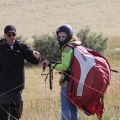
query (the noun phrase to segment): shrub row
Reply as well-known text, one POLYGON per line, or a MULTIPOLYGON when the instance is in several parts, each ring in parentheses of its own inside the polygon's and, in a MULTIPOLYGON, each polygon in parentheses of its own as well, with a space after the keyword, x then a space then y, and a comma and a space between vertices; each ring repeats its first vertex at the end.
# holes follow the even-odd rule
MULTIPOLYGON (((60 56, 59 45, 57 41, 56 35, 54 32, 52 35, 46 34, 36 35, 32 36, 33 38, 34 39, 32 48, 40 52, 42 56, 42 58, 45 58, 51 61, 56 61, 60 59, 60 56)), ((100 33, 101 34, 94 33, 96 32, 91 32, 89 28, 87 27, 83 29, 80 29, 77 35, 77 37, 79 37, 80 38, 82 42, 82 46, 92 49, 97 52, 101 54, 105 54, 104 53, 107 47, 107 42, 108 38, 106 37, 102 37, 104 36, 100 33)), ((22 41, 26 41, 26 38, 23 38, 23 36, 17 36, 17 39, 21 39, 22 41)), ((1 40, 3 38, 1 37, 0 37, 1 40)))
MULTIPOLYGON (((53 35, 45 34, 43 34, 39 36, 35 35, 34 37, 33 35, 34 42, 34 46, 33 48, 39 51, 43 57, 44 56, 47 59, 51 60, 49 61, 54 61, 55 59, 55 61, 60 59, 60 56, 59 47, 55 33, 51 34, 53 35)), ((78 34, 76 34, 78 35, 76 36, 80 38, 82 42, 82 46, 92 49, 97 52, 101 54, 105 54, 104 53, 107 47, 107 42, 108 38, 104 37, 103 36, 102 34, 98 34, 94 32, 91 32, 89 28, 87 27, 84 29, 79 30, 78 34)))

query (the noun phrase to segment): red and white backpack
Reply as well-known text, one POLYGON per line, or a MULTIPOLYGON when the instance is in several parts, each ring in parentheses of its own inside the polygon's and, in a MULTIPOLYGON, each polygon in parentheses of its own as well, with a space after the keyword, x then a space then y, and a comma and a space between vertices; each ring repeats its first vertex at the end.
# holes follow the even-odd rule
POLYGON ((74 52, 71 69, 72 72, 72 76, 70 82, 69 80, 68 86, 67 95, 71 102, 75 105, 80 109, 81 109, 88 115, 93 115, 96 113, 99 119, 101 120, 103 112, 103 107, 104 109, 103 102, 103 97, 108 86, 110 81, 110 67, 108 61, 102 56, 94 51, 87 49, 81 46, 77 46, 70 44, 68 46, 72 47, 74 52))

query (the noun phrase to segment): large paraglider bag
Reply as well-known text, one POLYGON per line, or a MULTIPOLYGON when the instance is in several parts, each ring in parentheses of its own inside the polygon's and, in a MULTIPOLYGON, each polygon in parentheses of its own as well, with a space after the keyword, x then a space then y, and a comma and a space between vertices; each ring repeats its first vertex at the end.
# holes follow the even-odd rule
POLYGON ((71 71, 72 75, 71 79, 68 84, 67 96, 69 97, 70 101, 80 109, 81 109, 88 115, 93 115, 95 112, 98 116, 102 116, 103 110, 103 106, 102 102, 101 102, 105 92, 109 84, 110 76, 110 68, 108 63, 106 59, 102 56, 94 51, 90 50, 88 50, 85 48, 81 46, 80 46, 68 45, 73 48, 74 52, 74 54, 72 62, 71 71))

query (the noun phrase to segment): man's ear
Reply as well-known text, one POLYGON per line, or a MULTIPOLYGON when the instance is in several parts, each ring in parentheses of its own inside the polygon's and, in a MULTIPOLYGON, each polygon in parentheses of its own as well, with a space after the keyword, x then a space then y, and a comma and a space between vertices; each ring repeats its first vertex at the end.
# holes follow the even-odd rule
POLYGON ((6 39, 6 34, 4 32, 4 36, 6 39))

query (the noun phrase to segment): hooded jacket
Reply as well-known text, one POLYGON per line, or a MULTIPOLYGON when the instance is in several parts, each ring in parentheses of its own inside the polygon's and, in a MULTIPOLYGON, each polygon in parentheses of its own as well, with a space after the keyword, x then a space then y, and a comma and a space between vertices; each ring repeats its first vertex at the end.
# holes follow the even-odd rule
MULTIPOLYGON (((67 87, 68 81, 67 79, 69 78, 66 78, 64 72, 68 71, 71 67, 71 65, 73 57, 73 49, 69 46, 66 45, 68 44, 81 45, 81 41, 75 40, 70 40, 70 41, 63 45, 63 47, 61 49, 61 54, 62 52, 61 57, 61 63, 56 65, 55 68, 56 70, 61 71, 62 75, 61 73, 61 77, 59 81, 62 82, 60 81, 64 81, 62 86, 67 87)), ((54 64, 51 65, 54 66, 54 64)))
POLYGON ((13 50, 11 50, 10 46, 7 44, 5 39, 1 41, 0 42, 0 92, 14 91, 20 90, 24 89, 25 78, 24 73, 24 60, 26 60, 31 63, 33 64, 37 64, 40 62, 34 57, 33 52, 30 48, 30 47, 26 46, 28 45, 24 43, 17 40, 16 39, 15 43, 13 47, 13 50))

